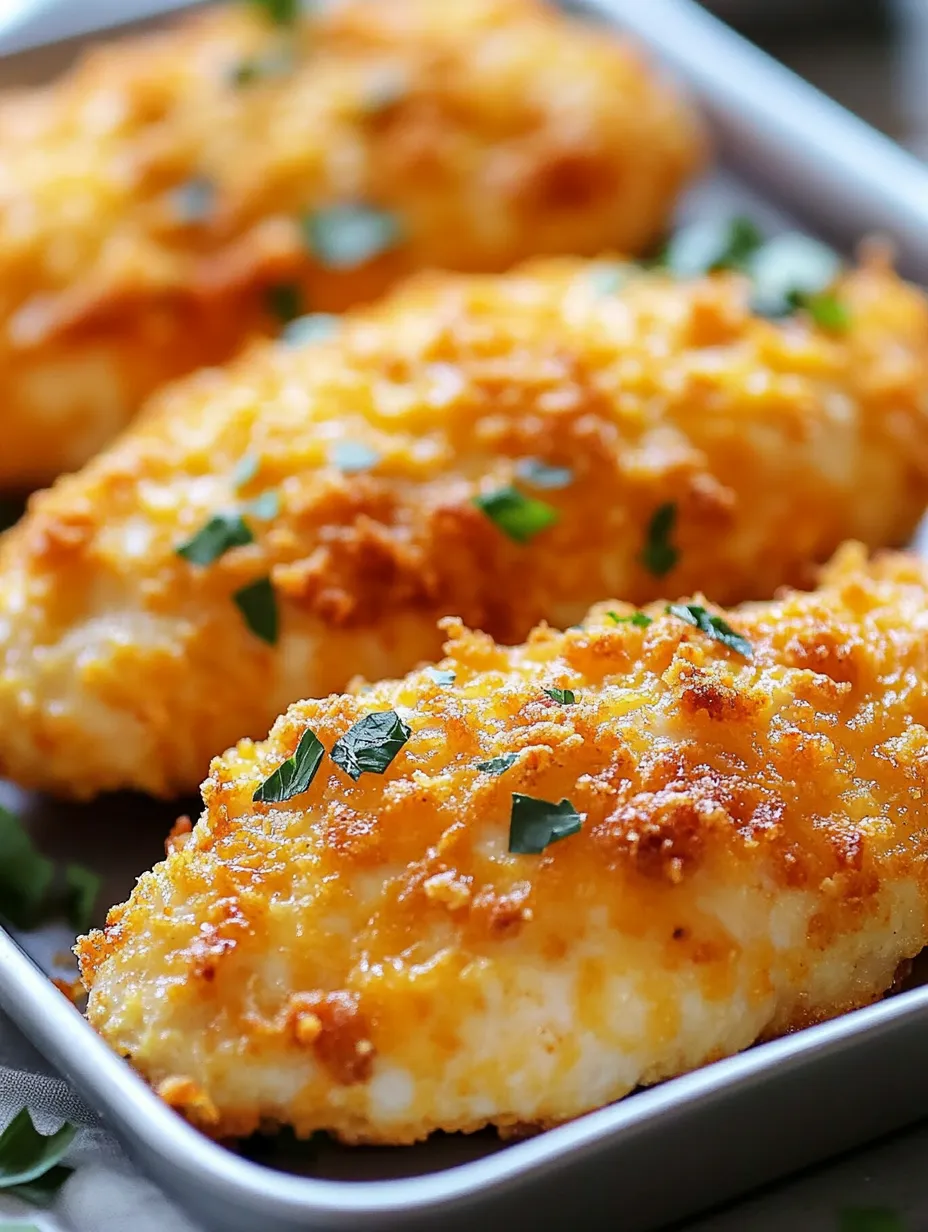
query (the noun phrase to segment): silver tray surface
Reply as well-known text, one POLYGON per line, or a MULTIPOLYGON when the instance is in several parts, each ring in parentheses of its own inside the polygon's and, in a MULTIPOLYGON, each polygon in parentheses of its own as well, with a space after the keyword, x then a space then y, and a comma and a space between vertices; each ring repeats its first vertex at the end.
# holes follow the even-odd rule
MULTIPOLYGON (((928 989, 919 982, 885 1002, 721 1061, 527 1141, 503 1144, 492 1133, 438 1137, 416 1148, 277 1151, 268 1167, 208 1141, 172 1113, 102 1041, 46 979, 73 938, 55 927, 17 938, 0 931, 0 1005, 64 1074, 123 1143, 128 1154, 203 1226, 221 1232, 420 1228, 471 1229, 476 1218, 490 1231, 511 1226, 608 1228, 644 1232, 921 1118, 928 1103, 928 989)), ((630 29, 688 84, 710 118, 723 158, 723 168, 689 194, 682 215, 749 213, 770 231, 800 225, 847 249, 862 234, 880 230, 897 243, 901 266, 908 275, 928 279, 928 169, 730 32, 690 0, 583 0, 570 6, 630 29)), ((138 872, 162 857, 164 835, 179 812, 197 813, 196 800, 168 806, 133 796, 114 797, 86 807, 55 805, 0 784, 0 801, 19 810, 41 850, 57 858, 84 860, 104 876, 101 904, 125 899, 138 872)), ((28 51, 28 73, 41 68, 41 50, 28 51)), ((12 77, 23 78, 23 56, 9 61, 12 77)), ((61 47, 50 47, 49 63, 61 63, 61 47)), ((137 0, 139 14, 153 10, 152 0, 137 0)))

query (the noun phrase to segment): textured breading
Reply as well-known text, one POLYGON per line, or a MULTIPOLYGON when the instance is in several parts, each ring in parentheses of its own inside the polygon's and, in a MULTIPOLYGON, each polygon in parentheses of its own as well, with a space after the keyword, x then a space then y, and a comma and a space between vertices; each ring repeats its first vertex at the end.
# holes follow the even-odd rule
POLYGON ((29 513, 0 543, 0 776, 75 797, 128 786, 159 794, 196 789, 213 755, 243 735, 261 737, 291 701, 343 689, 356 672, 372 679, 397 676, 441 651, 436 620, 451 614, 505 642, 517 642, 542 618, 563 629, 605 594, 640 602, 702 588, 720 603, 770 596, 781 583, 798 583, 848 535, 874 546, 905 542, 928 495, 928 308, 922 295, 880 268, 852 272, 836 290, 853 318, 847 334, 829 335, 803 315, 777 323, 750 316, 746 281, 730 274, 679 285, 665 275, 630 271, 621 291, 603 293, 605 266, 564 259, 505 276, 425 277, 376 308, 346 317, 339 336, 309 345, 263 344, 226 370, 201 373, 165 392, 139 423, 81 473, 32 498, 29 513), (526 543, 515 542, 472 502, 514 485, 560 519, 526 543), (176 550, 216 515, 243 508, 255 539, 205 566, 188 563, 176 550), (237 589, 269 575, 280 613, 280 637, 273 647, 250 632, 232 598, 237 589), (677 512, 662 559, 642 560, 655 514, 672 504, 677 512), (568 470, 565 487, 540 488, 521 464, 529 457, 568 470), (371 449, 371 470, 346 474, 335 465, 339 449, 371 449), (280 503, 260 517, 248 508, 265 491, 280 503), (249 459, 259 469, 236 488, 236 467, 249 459))
POLYGON ((203 789, 205 810, 193 831, 78 948, 92 1024, 173 1104, 212 1135, 240 1135, 274 1123, 331 1131, 346 1141, 409 1142, 434 1131, 559 1122, 754 1043, 872 1002, 891 986, 896 970, 928 942, 928 831, 920 803, 928 781, 928 570, 914 559, 890 555, 870 566, 852 545, 830 566, 820 589, 734 610, 726 620, 751 645, 747 659, 655 603, 647 628, 612 621, 633 611, 617 603, 599 605, 578 630, 536 629, 525 645, 508 649, 449 620, 445 685, 423 670, 360 693, 293 705, 261 745, 247 740, 214 761, 203 789), (308 791, 281 805, 253 804, 253 793, 310 727, 327 751, 360 716, 393 708, 412 732, 385 774, 351 780, 326 757, 308 791), (509 854, 513 793, 574 806, 582 827, 537 855, 509 854), (514 765, 494 776, 478 764, 514 753, 514 765), (547 690, 571 689, 574 699, 553 700, 547 690))
POLYGON ((500 270, 534 253, 638 252, 662 233, 683 184, 703 162, 703 139, 698 119, 616 33, 567 18, 539 0, 337 0, 310 8, 292 31, 275 29, 254 6, 239 4, 188 17, 165 31, 105 46, 86 57, 70 75, 47 89, 7 94, 0 103, 0 487, 33 485, 80 465, 125 423, 148 393, 169 378, 230 356, 250 334, 280 329, 267 301, 270 286, 294 287, 307 307, 336 310, 370 299, 410 269, 500 270), (357 202, 388 211, 401 232, 384 253, 337 268, 308 246, 300 219, 309 212, 357 202))

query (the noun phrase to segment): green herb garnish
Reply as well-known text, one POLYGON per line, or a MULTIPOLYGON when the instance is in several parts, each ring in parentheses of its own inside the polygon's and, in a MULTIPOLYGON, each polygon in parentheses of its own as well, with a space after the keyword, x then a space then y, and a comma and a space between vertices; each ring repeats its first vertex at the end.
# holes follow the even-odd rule
POLYGON ((905 1232, 903 1221, 896 1212, 888 1208, 848 1208, 839 1212, 839 1232, 905 1232))
POLYGON ((39 921, 46 906, 54 875, 54 863, 35 849, 27 833, 16 816, 4 807, 0 807, 0 911, 15 928, 32 928, 39 921))
POLYGON ((452 670, 441 669, 431 666, 426 668, 426 672, 436 685, 444 687, 449 686, 454 684, 456 679, 456 673, 452 670))
POLYGON ((477 769, 484 773, 490 774, 494 776, 498 776, 502 774, 518 761, 519 754, 515 753, 506 753, 491 759, 477 763, 477 769))
POLYGON ((356 782, 363 773, 383 774, 411 735, 411 730, 393 710, 368 714, 356 722, 334 745, 331 752, 332 760, 356 782))
POLYGON ((629 276, 629 265, 616 262, 615 263, 595 265, 586 275, 588 283, 596 292, 604 296, 613 294, 619 290, 627 283, 629 276))
POLYGON ((526 496, 513 487, 509 486, 489 493, 474 496, 473 503, 504 533, 518 544, 526 544, 539 533, 557 523, 560 515, 555 508, 544 502, 526 496))
POLYGON ((361 442, 345 441, 338 441, 332 447, 329 455, 333 465, 344 473, 349 474, 357 473, 371 469, 377 465, 381 459, 379 454, 369 446, 361 442))
POLYGON ((226 513, 214 516, 190 539, 175 549, 176 553, 191 563, 200 566, 205 566, 214 562, 234 547, 248 544, 254 541, 252 532, 239 513, 226 513))
POLYGON ((668 502, 659 506, 651 518, 648 528, 646 540, 640 558, 641 563, 656 577, 662 577, 672 569, 679 559, 679 552, 670 540, 677 518, 677 506, 675 502, 668 502))
POLYGON ((249 484, 257 475, 260 465, 260 459, 254 454, 249 453, 244 455, 236 465, 231 476, 231 486, 237 490, 249 484))
POLYGON ((53 1134, 43 1135, 36 1128, 27 1109, 23 1107, 0 1134, 0 1189, 37 1205, 46 1205, 72 1172, 71 1168, 63 1166, 60 1162, 78 1131, 75 1126, 65 1123, 53 1134))
POLYGON ((851 323, 851 315, 849 310, 833 293, 825 292, 819 295, 804 297, 800 300, 797 306, 805 309, 819 328, 831 333, 841 333, 847 330, 851 323))
POLYGON ((312 782, 325 753, 324 747, 311 729, 307 728, 301 735, 293 755, 281 764, 255 791, 253 797, 253 802, 278 803, 286 801, 306 791, 312 782))
POLYGON ((303 228, 307 245, 323 267, 331 269, 352 269, 360 266, 396 246, 401 238, 401 228, 395 215, 387 211, 362 204, 352 204, 320 209, 304 217, 303 228))
POLYGON ((544 688, 543 691, 550 699, 560 704, 569 705, 575 704, 577 700, 576 694, 571 689, 553 688, 544 688))
POLYGON ((540 854, 551 844, 578 832, 582 825, 582 819, 568 799, 562 799, 559 804, 513 792, 508 849, 511 853, 526 854, 540 854))
POLYGON ((828 290, 840 273, 841 260, 833 250, 810 237, 797 233, 785 233, 770 240, 754 253, 747 268, 753 282, 752 307, 757 314, 773 317, 786 316, 828 290))
POLYGON ((65 881, 67 897, 67 913, 69 923, 76 933, 86 933, 93 923, 93 915, 102 880, 100 876, 84 866, 77 864, 69 864, 65 870, 65 881))
POLYGON ((725 221, 710 220, 700 221, 681 228, 669 240, 661 260, 676 277, 687 278, 725 269, 744 270, 753 256, 763 244, 763 237, 751 219, 738 216, 725 221))
POLYGON ((297 317, 286 325, 280 337, 289 346, 299 346, 319 341, 332 336, 338 330, 339 318, 333 314, 321 313, 312 313, 297 317))
POLYGON ((300 11, 300 0, 247 0, 253 7, 263 11, 274 24, 281 25, 291 25, 295 23, 300 11))
POLYGON ((525 458, 517 461, 514 468, 517 476, 528 484, 539 488, 552 490, 565 488, 573 482, 574 474, 569 468, 549 465, 535 458, 525 458))
POLYGON ((281 45, 265 55, 258 57, 247 57, 239 60, 228 70, 228 80, 234 87, 243 88, 263 79, 283 76, 292 71, 295 63, 293 48, 289 45, 281 45))
POLYGON ((300 287, 293 283, 282 283, 273 285, 267 287, 265 292, 268 309, 282 324, 287 325, 299 318, 303 312, 302 292, 300 287))
POLYGON ((274 646, 278 641, 279 620, 275 593, 269 578, 265 577, 247 585, 234 592, 232 596, 234 602, 239 609, 249 630, 264 642, 274 646))
POLYGON ((607 612, 608 617, 617 625, 627 623, 640 628, 646 628, 653 623, 653 619, 645 613, 641 611, 637 611, 633 614, 621 616, 611 610, 607 612))
POLYGON ((697 628, 712 639, 726 646, 746 659, 753 659, 753 649, 749 641, 732 629, 723 618, 709 613, 703 606, 692 604, 671 604, 666 607, 666 613, 674 616, 697 628))
POLYGON ((253 500, 244 506, 246 512, 261 520, 269 521, 277 517, 280 511, 280 500, 279 493, 272 489, 268 489, 253 500))

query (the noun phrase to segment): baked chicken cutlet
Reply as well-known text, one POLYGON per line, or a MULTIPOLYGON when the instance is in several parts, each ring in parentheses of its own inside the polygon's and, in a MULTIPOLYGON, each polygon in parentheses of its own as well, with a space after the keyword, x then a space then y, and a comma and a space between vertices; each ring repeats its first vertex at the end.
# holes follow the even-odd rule
POLYGON ((205 809, 192 831, 77 948, 94 1026, 165 1098, 210 1134, 233 1137, 279 1123, 305 1135, 322 1128, 347 1142, 408 1143, 437 1130, 552 1125, 753 1044, 876 1000, 928 939, 928 830, 918 804, 928 778, 928 570, 913 559, 891 555, 867 566, 861 548, 849 547, 828 569, 820 589, 725 612, 702 598, 638 610, 616 602, 596 607, 581 627, 558 633, 542 625, 523 646, 506 647, 449 619, 447 657, 440 664, 356 694, 294 704, 260 745, 246 740, 215 760, 203 789, 205 809))
POLYGON ((641 252, 665 229, 681 188, 703 162, 704 141, 699 120, 626 41, 607 29, 570 19, 540 0, 334 0, 318 5, 233 4, 186 18, 165 30, 97 49, 48 89, 9 93, 0 102, 0 489, 33 487, 82 464, 124 425, 149 393, 169 378, 229 358, 251 334, 279 330, 280 322, 307 309, 330 311, 372 298, 412 269, 501 270, 535 253, 641 252))
POLYGON ((33 498, 27 516, 0 541, 0 776, 76 798, 127 786, 162 795, 197 789, 212 756, 244 734, 260 738, 291 701, 343 690, 353 676, 392 678, 441 653, 437 619, 452 614, 503 642, 518 643, 540 619, 564 629, 609 593, 637 603, 701 588, 722 603, 769 596, 782 584, 808 580, 810 562, 825 559, 848 534, 874 545, 903 543, 917 522, 928 494, 928 308, 922 295, 880 267, 846 274, 835 290, 851 319, 840 335, 824 329, 806 312, 773 322, 751 313, 747 280, 731 273, 679 283, 666 274, 566 259, 537 264, 509 276, 427 276, 375 308, 348 315, 331 338, 260 345, 227 370, 202 372, 167 391, 118 442, 81 472, 33 498))

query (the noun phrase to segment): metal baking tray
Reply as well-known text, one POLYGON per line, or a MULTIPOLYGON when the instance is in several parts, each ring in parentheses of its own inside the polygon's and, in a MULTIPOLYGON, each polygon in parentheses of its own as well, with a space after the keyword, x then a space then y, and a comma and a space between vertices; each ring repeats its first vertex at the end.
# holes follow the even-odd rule
MULTIPOLYGON (((413 1148, 324 1148, 273 1156, 273 1167, 206 1140, 166 1107, 98 1037, 46 977, 71 939, 59 930, 15 937, 0 930, 0 1005, 73 1084, 143 1170, 206 1228, 221 1232, 273 1232, 457 1228, 566 1227, 646 1232, 916 1120, 928 1109, 928 988, 917 974, 906 990, 881 1003, 705 1067, 529 1140, 504 1144, 493 1134, 439 1136, 413 1148)), ((629 29, 689 85, 713 125, 724 166, 689 195, 683 214, 749 212, 770 230, 801 224, 847 250, 860 235, 880 231, 895 240, 902 269, 911 277, 928 279, 928 169, 729 31, 691 0, 583 0, 570 6, 629 29)), ((42 851, 61 859, 82 859, 104 875, 104 902, 125 899, 138 872, 160 858, 163 838, 177 812, 197 810, 195 801, 167 806, 136 797, 116 797, 85 807, 53 805, 0 784, 0 801, 18 809, 42 851)), ((0 63, 0 80, 24 78, 22 58, 0 63)), ((28 72, 41 71, 41 47, 28 51, 28 72)), ((62 46, 48 48, 47 64, 63 62, 62 46)))

